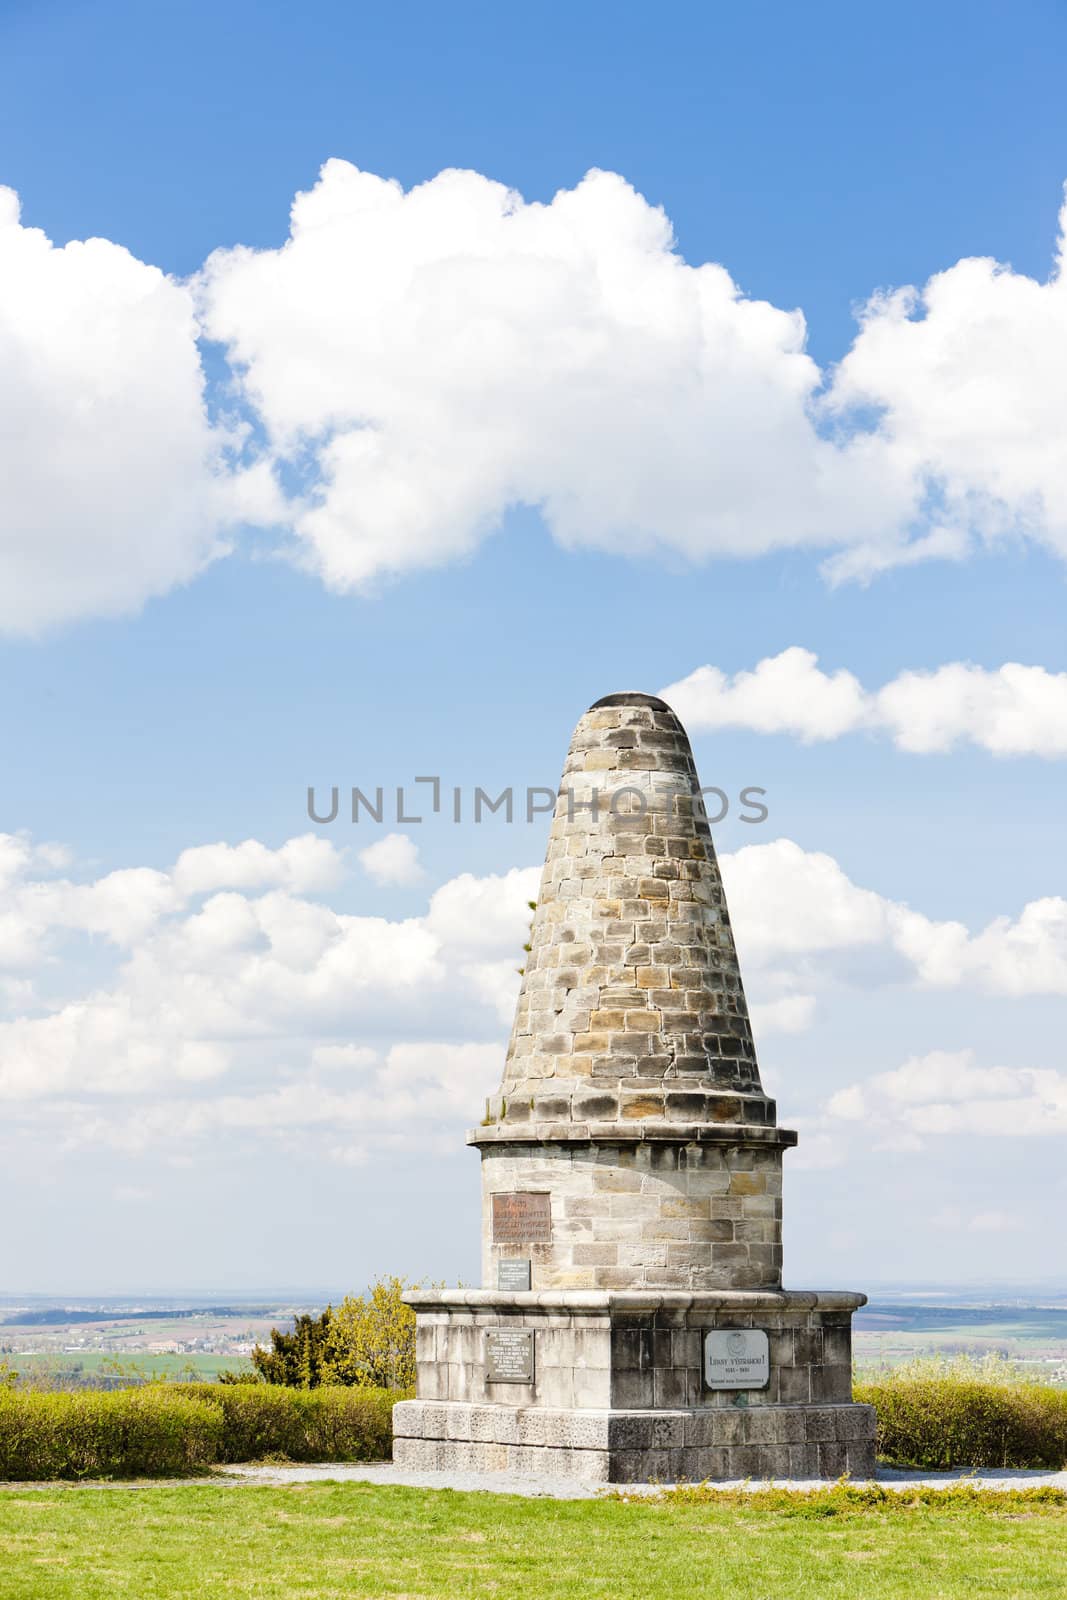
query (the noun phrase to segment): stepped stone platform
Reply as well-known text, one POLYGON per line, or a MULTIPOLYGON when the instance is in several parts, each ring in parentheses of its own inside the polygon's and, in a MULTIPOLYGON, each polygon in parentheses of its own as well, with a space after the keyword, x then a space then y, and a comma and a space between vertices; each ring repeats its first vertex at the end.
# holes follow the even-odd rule
POLYGON ((674 713, 656 697, 631 692, 600 700, 578 723, 564 768, 501 1087, 468 1139, 482 1154, 484 1288, 411 1293, 417 1316, 418 1398, 394 1408, 394 1460, 409 1469, 535 1472, 607 1482, 716 1477, 869 1475, 873 1469, 874 1412, 851 1403, 851 1315, 866 1297, 852 1293, 782 1290, 782 1157, 797 1135, 777 1126, 775 1103, 763 1091, 725 897, 688 740, 674 713))
POLYGON ((562 1291, 508 1295, 484 1291, 448 1290, 411 1295, 418 1312, 418 1396, 394 1408, 394 1461, 411 1469, 559 1473, 597 1482, 719 1478, 866 1475, 873 1470, 870 1408, 851 1404, 850 1319, 861 1295, 824 1293, 562 1291), (702 1338, 709 1328, 768 1332, 769 1372, 766 1386, 752 1392, 708 1390, 704 1382, 702 1338), (485 1357, 486 1332, 518 1327, 531 1332, 536 1360, 527 1382, 495 1381, 485 1357))

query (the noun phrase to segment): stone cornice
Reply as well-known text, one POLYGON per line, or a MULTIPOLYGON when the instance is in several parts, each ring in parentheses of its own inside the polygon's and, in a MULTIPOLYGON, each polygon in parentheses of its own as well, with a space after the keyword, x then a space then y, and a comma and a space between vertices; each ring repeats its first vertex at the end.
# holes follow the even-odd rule
POLYGON ((555 1290, 516 1292, 477 1289, 448 1288, 444 1289, 411 1289, 403 1295, 405 1302, 421 1312, 468 1310, 490 1312, 501 1310, 596 1312, 631 1312, 678 1311, 742 1313, 777 1310, 810 1311, 854 1311, 867 1303, 867 1296, 860 1292, 833 1290, 778 1290, 774 1289, 699 1291, 649 1290, 555 1290))
POLYGON ((468 1130, 466 1143, 475 1146, 570 1144, 575 1143, 602 1143, 632 1145, 654 1142, 677 1144, 710 1144, 734 1147, 791 1148, 798 1143, 798 1135, 794 1130, 750 1124, 716 1124, 634 1120, 624 1122, 496 1123, 468 1130))

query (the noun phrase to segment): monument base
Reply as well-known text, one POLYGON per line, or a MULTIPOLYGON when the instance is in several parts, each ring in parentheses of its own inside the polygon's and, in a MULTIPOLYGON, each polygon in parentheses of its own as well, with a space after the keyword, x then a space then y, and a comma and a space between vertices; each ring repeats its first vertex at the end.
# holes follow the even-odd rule
POLYGON ((851 1402, 851 1315, 866 1299, 860 1294, 789 1291, 654 1292, 594 1291, 499 1292, 450 1290, 412 1293, 407 1297, 417 1312, 418 1398, 394 1407, 394 1461, 410 1469, 530 1472, 603 1483, 778 1477, 868 1477, 873 1473, 875 1420, 872 1408, 851 1402))
POLYGON ((696 1482, 713 1479, 871 1477, 874 1467, 873 1408, 851 1404, 823 1407, 765 1406, 746 1409, 638 1411, 578 1410, 559 1411, 501 1405, 427 1402, 404 1401, 394 1408, 394 1462, 410 1470, 510 1472, 570 1478, 589 1483, 696 1482))

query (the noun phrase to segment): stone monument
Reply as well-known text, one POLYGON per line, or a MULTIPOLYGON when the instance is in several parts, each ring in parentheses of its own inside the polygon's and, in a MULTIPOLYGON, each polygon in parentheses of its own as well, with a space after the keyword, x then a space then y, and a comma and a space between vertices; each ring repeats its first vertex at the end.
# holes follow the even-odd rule
POLYGON ((551 1473, 604 1482, 781 1476, 868 1476, 874 1469, 874 1411, 851 1401, 851 1318, 862 1293, 782 1290, 782 1157, 798 1136, 777 1126, 775 1103, 763 1092, 724 893, 688 737, 667 704, 647 694, 622 692, 598 701, 577 725, 564 769, 501 1088, 468 1138, 482 1155, 482 1289, 411 1292, 417 1315, 417 1397, 394 1408, 394 1460, 410 1468, 551 1473))

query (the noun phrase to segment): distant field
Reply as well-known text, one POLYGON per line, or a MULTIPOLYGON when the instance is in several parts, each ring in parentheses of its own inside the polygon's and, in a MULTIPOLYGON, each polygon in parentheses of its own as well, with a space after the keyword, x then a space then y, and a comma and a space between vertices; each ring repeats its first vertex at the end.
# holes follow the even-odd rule
POLYGON ((1031 1364, 1048 1375, 1059 1369, 1067 1373, 1067 1309, 1028 1307, 957 1307, 942 1305, 886 1305, 876 1302, 859 1310, 854 1320, 854 1355, 860 1367, 903 1361, 924 1354, 947 1355, 962 1351, 979 1354, 995 1350, 1015 1361, 1031 1364))
POLYGON ((78 1382, 78 1378, 111 1379, 117 1376, 214 1378, 221 1371, 248 1366, 248 1356, 237 1353, 255 1343, 268 1344, 272 1327, 291 1327, 292 1310, 284 1306, 270 1307, 259 1302, 247 1305, 180 1308, 165 1306, 130 1309, 128 1305, 59 1308, 0 1305, 0 1361, 25 1375, 54 1373, 62 1385, 78 1382), (153 1353, 152 1346, 179 1346, 177 1352, 153 1353))
POLYGON ((998 1332, 1007 1336, 1067 1340, 1067 1309, 1035 1307, 965 1307, 941 1305, 884 1305, 875 1301, 856 1313, 855 1324, 865 1330, 902 1330, 964 1334, 998 1332))
MULTIPOLYGON (((170 1377, 188 1373, 213 1379, 220 1371, 248 1366, 247 1356, 210 1353, 151 1355, 145 1347, 154 1343, 206 1343, 230 1350, 255 1341, 268 1345, 271 1326, 291 1327, 293 1306, 256 1302, 182 1308, 158 1304, 131 1311, 128 1304, 70 1309, 70 1322, 57 1321, 57 1307, 0 1305, 0 1345, 11 1346, 11 1353, 0 1358, 23 1372, 50 1370, 65 1374, 78 1366, 87 1377, 117 1363, 118 1371, 170 1377)), ((857 1313, 854 1326, 854 1355, 860 1370, 894 1365, 917 1356, 1000 1353, 1052 1382, 1067 1384, 1067 1306, 951 1304, 948 1292, 935 1302, 877 1297, 857 1313)))
POLYGON ((48 1352, 19 1353, 5 1358, 15 1370, 27 1375, 43 1371, 58 1375, 74 1373, 79 1369, 88 1374, 98 1374, 110 1372, 157 1377, 174 1377, 191 1371, 199 1379, 215 1379, 221 1371, 245 1368, 251 1364, 246 1357, 211 1354, 151 1354, 147 1352, 131 1351, 118 1357, 103 1352, 88 1351, 75 1354, 48 1352))

